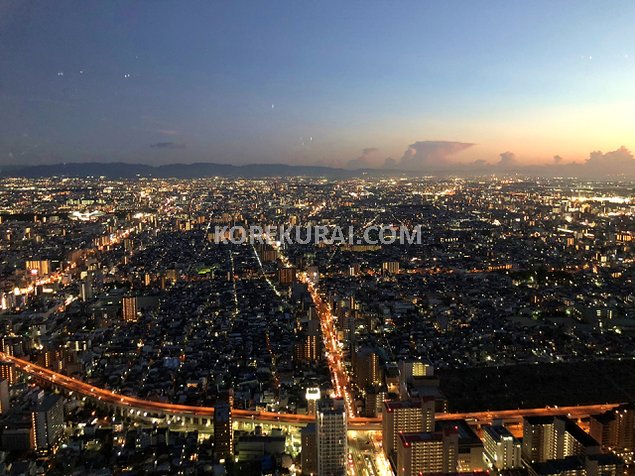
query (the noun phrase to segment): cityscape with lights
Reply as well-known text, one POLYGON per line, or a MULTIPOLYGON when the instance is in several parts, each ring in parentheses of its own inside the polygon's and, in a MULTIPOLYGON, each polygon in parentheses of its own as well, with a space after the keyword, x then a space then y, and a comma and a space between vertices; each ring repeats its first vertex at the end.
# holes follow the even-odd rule
POLYGON ((635 312, 633 250, 635 203, 633 183, 521 178, 367 178, 341 180, 300 177, 256 179, 206 178, 192 180, 160 179, 56 178, 6 178, 0 188, 2 269, 1 440, 7 464, 28 464, 54 472, 182 474, 301 474, 400 475, 465 473, 617 475, 631 470, 635 411, 630 403, 635 387, 635 312), (227 227, 319 224, 363 230, 376 223, 385 232, 398 225, 421 226, 423 244, 301 243, 266 240, 261 243, 217 241, 213 234, 227 227))
POLYGON ((632 0, 436 1, 238 0, 224 1, 0 0, 0 476, 635 476, 635 153, 635 4, 632 0))

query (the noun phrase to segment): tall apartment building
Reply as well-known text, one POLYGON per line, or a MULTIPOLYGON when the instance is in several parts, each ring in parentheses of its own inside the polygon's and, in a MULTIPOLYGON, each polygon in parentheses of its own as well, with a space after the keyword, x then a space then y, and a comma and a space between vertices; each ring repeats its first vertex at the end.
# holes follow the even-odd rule
POLYGON ((31 416, 33 435, 34 433, 35 450, 39 452, 47 452, 56 444, 63 435, 64 427, 64 415, 63 411, 64 401, 60 395, 49 394, 42 401, 32 412, 31 416))
POLYGON ((324 406, 318 410, 316 422, 317 438, 317 467, 319 476, 345 476, 347 472, 347 424, 346 413, 343 405, 337 405, 334 407, 328 406, 324 406))
POLYGON ((296 361, 305 362, 314 362, 320 359, 322 355, 322 340, 319 320, 307 320, 302 323, 303 327, 298 336, 294 349, 294 357, 296 361))
POLYGON ((301 459, 302 475, 313 476, 318 476, 317 459, 317 432, 315 423, 311 423, 302 429, 300 433, 301 435, 301 459))
POLYGON ((381 365, 380 357, 377 351, 373 347, 364 346, 354 352, 352 356, 352 364, 356 382, 359 387, 364 389, 369 386, 381 384, 383 380, 383 373, 381 365))
POLYGON ((26 268, 31 274, 35 275, 42 276, 50 274, 51 270, 51 264, 50 260, 27 260, 26 263, 26 268))
POLYGON ((10 409, 9 383, 8 380, 0 380, 0 414, 6 414, 10 409))
POLYGON ((290 286, 297 281, 297 269, 294 267, 284 267, 280 266, 278 270, 277 277, 280 284, 284 286, 290 286))
POLYGON ((49 349, 41 352, 37 359, 39 364, 44 367, 58 372, 64 369, 66 353, 64 349, 59 348, 57 349, 49 349))
POLYGON ((483 427, 483 440, 486 457, 494 468, 501 470, 513 469, 522 467, 521 456, 521 444, 504 426, 488 426, 483 427))
POLYGON ((388 458, 392 458, 397 448, 399 435, 401 433, 407 433, 434 432, 435 404, 434 399, 424 399, 422 400, 412 400, 384 401, 383 415, 382 420, 382 437, 384 450, 388 458))
POLYGON ((6 361, 0 361, 0 380, 7 380, 10 385, 14 384, 16 380, 15 366, 12 362, 6 361))
POLYGON ((529 463, 561 459, 571 456, 582 456, 600 453, 600 444, 585 432, 567 417, 559 416, 552 417, 524 417, 523 422, 523 431, 522 454, 523 459, 529 463))
POLYGON ((131 296, 124 296, 122 299, 122 314, 124 322, 136 322, 138 319, 138 302, 137 297, 131 296))
POLYGON ((366 389, 364 400, 364 412, 365 416, 373 418, 381 414, 383 409, 383 402, 388 399, 387 387, 383 385, 374 385, 366 389))
POLYGON ((80 283, 80 297, 83 303, 84 302, 91 300, 93 296, 93 292, 92 285, 89 278, 80 283))
POLYGON ((398 274, 400 270, 400 263, 396 261, 390 261, 386 262, 382 262, 382 270, 384 273, 391 274, 398 274))
POLYGON ((307 401, 307 414, 315 416, 317 412, 317 405, 321 398, 321 393, 319 387, 310 387, 306 389, 305 397, 307 401))
POLYGON ((416 360, 411 361, 403 361, 398 364, 400 378, 405 381, 408 381, 415 377, 432 377, 434 374, 434 368, 430 363, 416 360))
POLYGON ((214 408, 214 450, 218 459, 225 459, 229 457, 233 454, 233 433, 231 407, 228 403, 217 403, 214 408))
POLYGON ((532 463, 527 466, 527 474, 530 476, 622 476, 625 474, 623 461, 615 455, 611 454, 596 454, 584 456, 570 456, 560 459, 532 463))
POLYGON ((590 421, 590 435, 599 442, 604 451, 608 452, 612 452, 624 459, 625 462, 629 464, 635 462, 635 404, 626 404, 614 409, 601 414, 591 416, 590 421))
POLYGON ((461 419, 455 420, 445 420, 435 421, 435 432, 449 431, 458 433, 458 447, 457 470, 460 473, 479 471, 485 470, 486 466, 484 460, 484 446, 482 441, 465 420, 461 419))
POLYGON ((396 462, 397 476, 418 476, 441 473, 453 473, 457 471, 458 461, 458 431, 445 430, 437 432, 403 433, 399 434, 399 442, 397 448, 397 458, 396 462))

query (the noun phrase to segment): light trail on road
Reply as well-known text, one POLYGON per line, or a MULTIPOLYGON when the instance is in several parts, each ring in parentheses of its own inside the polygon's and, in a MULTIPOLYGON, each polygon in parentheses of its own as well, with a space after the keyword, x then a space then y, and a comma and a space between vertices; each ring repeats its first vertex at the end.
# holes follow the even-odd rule
MULTIPOLYGON (((214 408, 199 406, 174 404, 121 395, 37 365, 31 362, 0 352, 0 360, 11 362, 20 370, 33 376, 65 389, 93 399, 142 411, 209 417, 213 416, 214 408)), ((567 415, 573 418, 582 418, 616 408, 622 403, 607 403, 590 405, 504 410, 462 413, 441 413, 436 415, 437 420, 465 419, 472 424, 491 424, 494 420, 513 421, 522 420, 522 416, 548 416, 567 415)), ((232 414, 238 419, 301 424, 306 424, 315 422, 315 417, 310 415, 256 411, 240 409, 233 409, 232 414)), ((353 430, 363 427, 367 429, 380 430, 382 421, 378 418, 350 417, 348 426, 353 430)))
MULTIPOLYGON (((297 279, 301 282, 307 285, 308 290, 316 307, 321 327, 323 341, 327 354, 327 362, 331 374, 331 378, 335 393, 335 398, 343 398, 349 422, 355 417, 355 409, 353 397, 350 391, 350 380, 345 368, 343 354, 339 346, 339 342, 337 338, 337 330, 335 327, 335 320, 329 305, 323 301, 318 291, 315 283, 308 277, 306 273, 302 272, 297 274, 297 279)), ((290 267, 292 264, 283 252, 279 242, 269 240, 270 244, 276 251, 279 258, 282 262, 284 266, 290 267)))
POLYGON ((323 301, 315 285, 308 277, 305 273, 300 273, 298 279, 306 284, 310 293, 316 308, 320 321, 324 345, 327 353, 327 362, 330 370, 336 398, 343 398, 349 420, 355 418, 356 414, 353 397, 350 391, 350 381, 349 376, 344 366, 344 357, 337 338, 337 330, 335 327, 335 319, 328 304, 323 301))

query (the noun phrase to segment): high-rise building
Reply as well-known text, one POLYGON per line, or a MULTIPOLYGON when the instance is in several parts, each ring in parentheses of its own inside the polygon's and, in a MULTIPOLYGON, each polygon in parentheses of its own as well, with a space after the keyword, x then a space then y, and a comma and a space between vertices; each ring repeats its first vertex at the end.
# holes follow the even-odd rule
POLYGON ((317 411, 317 407, 318 403, 321 398, 321 393, 319 387, 310 387, 306 389, 305 395, 307 402, 307 415, 316 415, 317 411))
POLYGON ((92 283, 88 280, 86 280, 81 282, 80 287, 80 297, 83 302, 89 301, 93 296, 92 283))
POLYGON ((595 454, 584 456, 568 456, 562 459, 550 460, 543 462, 536 462, 527 464, 527 475, 533 476, 624 476, 624 462, 618 456, 611 454, 595 454))
POLYGON ((409 361, 407 362, 400 362, 398 367, 399 371, 398 391, 401 399, 429 397, 434 397, 436 401, 436 412, 447 412, 447 400, 440 389, 440 379, 434 375, 434 368, 430 363, 421 361, 409 361))
POLYGON ((613 454, 596 454, 592 455, 588 455, 584 458, 585 466, 585 476, 622 476, 626 474, 624 470, 624 460, 613 454))
POLYGON ((8 380, 0 380, 0 414, 6 414, 10 409, 9 383, 8 380))
POLYGON ((7 380, 10 385, 14 384, 16 379, 15 374, 15 367, 13 363, 8 361, 0 361, 0 380, 7 380))
POLYGON ((391 274, 398 274, 400 269, 400 263, 397 261, 391 261, 387 262, 382 263, 382 269, 384 273, 391 274))
POLYGON ((64 400, 60 395, 48 394, 42 401, 32 412, 31 417, 35 443, 35 450, 39 452, 46 452, 52 449, 63 436, 64 426, 64 410, 63 412, 64 400))
POLYGON ((317 435, 317 446, 318 476, 346 476, 347 450, 347 422, 345 410, 342 405, 331 406, 326 404, 318 410, 316 423, 317 435))
POLYGON ((400 378, 404 381, 409 381, 416 377, 432 377, 434 374, 434 368, 429 362, 425 362, 417 360, 413 360, 411 361, 403 361, 398 364, 400 378))
POLYGON ((260 255, 263 263, 275 262, 277 258, 277 254, 276 250, 271 248, 270 245, 262 245, 267 247, 262 250, 262 251, 260 255))
POLYGON ((425 399, 423 400, 414 400, 384 401, 384 405, 382 421, 382 432, 383 446, 387 457, 394 459, 394 453, 397 448, 400 433, 409 433, 434 432, 434 420, 435 416, 434 403, 434 399, 425 399))
POLYGON ((317 457, 317 438, 316 425, 312 423, 301 429, 301 459, 302 475, 314 476, 318 476, 317 457))
POLYGON ((485 451, 485 456, 493 467, 499 470, 518 468, 522 466, 521 461, 521 444, 505 427, 497 425, 498 426, 484 426, 483 440, 485 451))
POLYGON ((280 267, 278 270, 278 282, 282 285, 287 286, 292 286, 296 281, 297 268, 293 267, 280 267))
POLYGON ((523 419, 523 430, 522 453, 523 458, 529 462, 543 462, 549 460, 553 460, 562 458, 562 444, 564 432, 564 421, 553 417, 527 417, 523 419))
POLYGON ((303 322, 303 327, 298 336, 297 342, 295 346, 295 354, 294 356, 297 361, 310 362, 315 362, 321 358, 322 341, 321 337, 320 322, 317 320, 307 320, 303 322))
POLYGON ((123 318, 124 322, 136 322, 138 319, 138 304, 137 297, 131 296, 124 296, 122 299, 122 310, 123 318))
POLYGON ((376 350, 371 347, 366 346, 357 350, 353 353, 352 360, 353 370, 357 385, 361 388, 365 388, 369 386, 381 384, 383 380, 383 375, 380 358, 376 350))
POLYGON ((571 456, 582 456, 600 453, 600 444, 567 417, 559 416, 552 417, 524 417, 523 425, 522 457, 528 462, 541 462, 561 459, 571 456))
POLYGON ((172 283, 176 283, 178 281, 178 277, 179 275, 177 269, 173 268, 172 268, 165 270, 165 278, 172 283))
POLYGON ((228 403, 217 403, 214 408, 214 450, 218 459, 225 459, 229 457, 233 454, 233 434, 231 408, 228 403))
POLYGON ((51 264, 50 260, 28 260, 26 263, 26 268, 32 275, 43 276, 50 274, 51 270, 51 264))
POLYGON ((383 406, 383 402, 388 399, 387 394, 388 394, 386 386, 382 385, 374 385, 366 389, 364 401, 365 416, 373 418, 376 417, 382 413, 383 406))
POLYGON ((220 393, 220 398, 232 408, 234 408, 234 404, 235 396, 234 389, 231 387, 227 387, 229 388, 224 388, 220 393))
POLYGON ((400 433, 397 449, 396 467, 398 476, 418 476, 439 473, 453 473, 457 471, 458 459, 458 431, 446 430, 435 432, 400 433))
POLYGON ((599 415, 592 415, 590 419, 590 435, 599 442, 605 452, 612 452, 624 459, 627 464, 632 464, 635 460, 635 404, 625 404, 599 415))
POLYGON ((16 301, 16 297, 14 293, 12 292, 4 292, 0 293, 0 310, 7 310, 15 306, 16 301))
POLYGON ((431 432, 435 430, 435 399, 430 397, 422 397, 420 400, 421 410, 422 408, 423 431, 431 432))
POLYGON ((466 420, 460 419, 455 420, 438 420, 435 424, 435 432, 445 431, 458 432, 458 447, 457 470, 460 473, 479 471, 485 470, 486 466, 484 460, 484 447, 483 442, 469 425, 466 420))
POLYGON ((42 366, 46 368, 51 369, 55 371, 59 371, 63 370, 65 362, 65 355, 64 349, 57 348, 59 349, 50 349, 42 351, 38 357, 38 363, 42 366))

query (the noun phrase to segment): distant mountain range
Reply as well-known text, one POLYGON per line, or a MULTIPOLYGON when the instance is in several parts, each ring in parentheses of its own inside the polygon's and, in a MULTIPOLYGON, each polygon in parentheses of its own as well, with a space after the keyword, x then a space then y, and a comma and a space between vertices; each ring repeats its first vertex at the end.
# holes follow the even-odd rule
POLYGON ((357 169, 353 170, 322 166, 291 165, 285 164, 259 164, 237 165, 210 163, 202 163, 154 165, 111 162, 64 163, 45 165, 0 165, 0 177, 46 178, 51 177, 105 177, 110 179, 143 177, 192 179, 218 176, 232 178, 297 177, 349 178, 362 176, 381 177, 452 176, 474 177, 492 174, 503 175, 520 175, 530 177, 583 177, 597 179, 622 179, 635 178, 635 159, 629 154, 616 160, 610 160, 610 153, 600 160, 566 164, 503 167, 495 164, 480 164, 452 165, 442 164, 434 170, 418 171, 410 171, 394 169, 357 169))
MULTIPOLYGON (((58 176, 63 177, 85 177, 89 176, 115 178, 153 177, 160 178, 194 178, 218 176, 223 177, 239 177, 250 178, 284 176, 337 177, 350 177, 362 175, 366 171, 360 170, 354 171, 336 168, 317 166, 297 166, 281 164, 253 164, 236 166, 227 164, 205 163, 179 164, 171 164, 155 166, 144 164, 118 163, 89 163, 65 163, 46 165, 20 165, 0 166, 0 177, 15 177, 38 178, 58 176)), ((385 174, 387 171, 367 171, 376 174, 385 174)))

